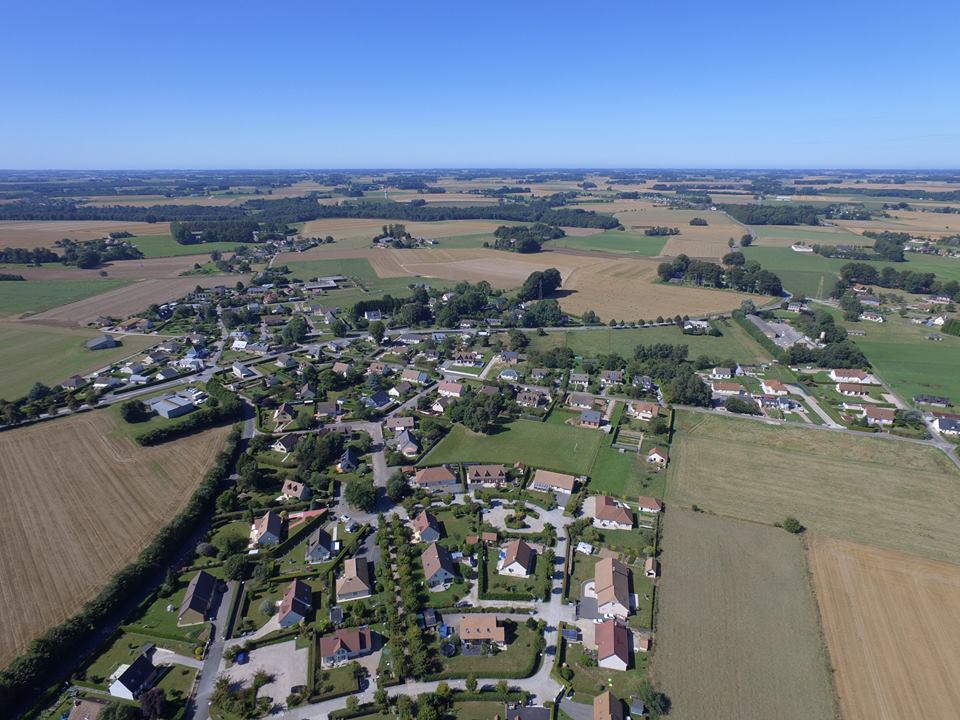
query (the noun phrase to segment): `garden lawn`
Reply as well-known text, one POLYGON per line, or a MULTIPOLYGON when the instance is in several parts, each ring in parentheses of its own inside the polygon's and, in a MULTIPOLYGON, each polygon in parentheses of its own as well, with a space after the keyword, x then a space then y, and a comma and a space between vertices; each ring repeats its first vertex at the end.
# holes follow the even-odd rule
POLYGON ((588 666, 586 662, 587 655, 583 643, 567 643, 566 661, 575 674, 571 684, 579 701, 583 700, 583 696, 593 697, 608 689, 614 692, 623 699, 627 699, 638 691, 646 677, 646 653, 631 653, 631 668, 625 672, 596 666, 588 666))
POLYGON ((494 670, 499 674, 515 677, 527 676, 535 663, 536 645, 540 633, 530 629, 519 622, 516 626, 516 634, 505 650, 495 655, 487 656, 464 656, 459 654, 451 658, 443 658, 444 674, 476 673, 479 677, 484 677, 484 672, 494 670))
POLYGON ((628 451, 621 452, 613 448, 601 448, 589 473, 589 488, 594 492, 632 499, 640 495, 662 498, 665 488, 665 476, 664 472, 652 474, 646 472, 649 468, 644 455, 628 451))
POLYGON ((543 561, 543 557, 538 554, 535 560, 534 573, 525 578, 498 574, 497 568, 499 548, 491 548, 488 554, 487 563, 487 593, 515 593, 518 600, 528 600, 530 595, 537 588, 536 577, 536 566, 543 561))
POLYGON ((457 720, 490 720, 496 716, 503 713, 504 703, 497 701, 468 701, 454 704, 454 714, 457 720))
POLYGON ((172 665, 161 679, 157 686, 165 690, 168 703, 182 704, 186 699, 192 687, 196 673, 196 669, 180 665, 172 665))
POLYGON ((203 623, 181 627, 177 626, 179 609, 184 598, 189 581, 195 573, 185 573, 179 578, 176 591, 168 597, 157 597, 134 622, 124 627, 133 631, 148 634, 156 633, 162 637, 179 638, 184 642, 195 642, 200 634, 206 629, 208 623, 203 623), (173 607, 172 611, 167 611, 168 605, 173 607))
POLYGON ((489 436, 473 432, 456 423, 451 430, 423 460, 423 465, 434 465, 467 461, 476 462, 513 464, 519 462, 533 466, 576 475, 584 475, 588 473, 606 436, 596 431, 525 420, 518 420, 496 428, 489 436))
POLYGON ((98 280, 42 280, 10 281, 0 282, 0 316, 16 316, 26 313, 37 313, 88 298, 130 284, 132 280, 116 279, 102 279, 98 280))
MULTIPOLYGON (((357 679, 349 665, 335 668, 322 668, 322 679, 317 682, 312 700, 321 700, 327 697, 356 691, 358 687, 357 679)), ((317 670, 321 671, 319 661, 317 670)))

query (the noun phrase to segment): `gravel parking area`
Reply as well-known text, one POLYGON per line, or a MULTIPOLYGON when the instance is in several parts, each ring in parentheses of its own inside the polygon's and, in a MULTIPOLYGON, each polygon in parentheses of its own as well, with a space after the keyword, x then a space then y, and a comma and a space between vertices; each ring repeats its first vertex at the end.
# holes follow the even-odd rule
POLYGON ((262 687, 259 693, 259 697, 270 696, 274 703, 284 703, 294 686, 307 685, 308 648, 296 649, 295 641, 290 641, 267 646, 251 651, 249 662, 243 665, 234 665, 224 671, 233 681, 243 681, 249 684, 256 673, 262 669, 274 677, 272 682, 262 687))

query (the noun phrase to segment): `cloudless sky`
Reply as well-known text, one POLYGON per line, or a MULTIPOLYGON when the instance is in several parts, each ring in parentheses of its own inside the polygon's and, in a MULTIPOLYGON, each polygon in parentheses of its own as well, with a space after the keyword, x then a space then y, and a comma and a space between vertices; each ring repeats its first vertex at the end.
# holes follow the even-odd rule
POLYGON ((613 167, 766 167, 960 168, 960 3, 952 0, 897 3, 848 0, 797 2, 632 0, 608 2, 503 2, 490 0, 423 2, 234 1, 8 2, 0 16, 0 168, 110 168, 613 167))

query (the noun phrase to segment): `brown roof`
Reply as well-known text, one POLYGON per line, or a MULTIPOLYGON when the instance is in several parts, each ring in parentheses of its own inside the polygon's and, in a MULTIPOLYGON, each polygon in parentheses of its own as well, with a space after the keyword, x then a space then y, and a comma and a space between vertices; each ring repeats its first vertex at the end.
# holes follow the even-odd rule
POLYGON ((630 644, 630 631, 615 620, 609 619, 595 626, 595 636, 597 647, 597 660, 602 660, 609 657, 615 656, 625 662, 629 662, 630 644))
POLYGON ((388 429, 401 428, 413 428, 415 424, 415 418, 410 416, 388 417, 385 424, 388 429))
POLYGON ((726 382, 712 382, 712 390, 716 392, 743 392, 744 390, 743 386, 738 383, 726 382))
POLYGON ((629 525, 633 525, 633 515, 629 508, 622 505, 613 498, 608 496, 599 496, 596 498, 595 515, 596 518, 601 520, 629 525))
POLYGON ((865 413, 868 418, 880 420, 894 420, 896 411, 892 408, 884 408, 872 406, 867 406, 865 413))
POLYGON ((834 369, 833 372, 835 377, 849 377, 863 380, 867 378, 867 373, 861 370, 855 369, 834 369))
POLYGON ((258 538, 268 532, 273 534, 279 538, 282 532, 283 521, 281 517, 276 513, 269 511, 262 516, 256 519, 255 524, 256 533, 258 538))
POLYGON ((452 575, 455 575, 455 570, 450 553, 444 548, 437 543, 431 543, 421 556, 421 562, 425 577, 429 580, 442 568, 452 575))
POLYGON ((648 458, 655 455, 655 454, 660 456, 664 458, 668 458, 668 454, 664 451, 657 447, 655 447, 650 450, 648 454, 648 458))
POLYGON ((867 394, 867 390, 862 384, 856 383, 845 383, 841 382, 836 386, 839 393, 847 393, 865 395, 867 394))
POLYGON ((535 554, 532 548, 525 542, 521 539, 514 539, 507 544, 503 562, 503 566, 506 567, 516 562, 518 563, 529 573, 532 568, 533 561, 535 554))
POLYGON ((342 648, 352 655, 368 652, 372 649, 372 635, 368 627, 362 629, 341 629, 330 635, 321 637, 319 641, 319 651, 322 658, 331 657, 342 648))
POLYGON ((425 510, 424 510, 413 519, 412 523, 413 527, 416 532, 420 533, 429 528, 439 530, 436 518, 432 514, 425 510))
POLYGON ((343 374, 347 373, 350 369, 350 365, 347 363, 337 361, 333 364, 332 368, 332 372, 339 374, 343 374))
POLYGON ((469 482, 503 481, 506 477, 506 471, 504 465, 472 465, 467 468, 469 482))
POLYGON ((285 589, 282 598, 278 615, 281 622, 289 613, 294 612, 305 618, 312 607, 312 588, 300 579, 294 579, 285 589))
POLYGON ((345 561, 343 574, 336 584, 336 591, 338 595, 358 592, 362 590, 370 591, 372 588, 372 584, 370 576, 369 563, 365 557, 359 557, 357 558, 351 558, 345 561))
POLYGON ((576 478, 572 476, 542 469, 539 469, 535 471, 534 482, 549 486, 567 490, 572 492, 575 486, 576 478))
POLYGON ((177 617, 182 620, 186 612, 192 610, 204 616, 208 613, 215 597, 218 587, 218 583, 215 577, 201 569, 197 574, 192 577, 186 591, 177 617))
POLYGON ((469 535, 465 537, 465 543, 468 545, 472 545, 477 544, 478 540, 479 539, 477 535, 469 535))
POLYGON ((658 512, 662 510, 663 506, 661 502, 655 498, 644 496, 640 496, 638 499, 638 505, 642 508, 652 508, 657 510, 658 512))
POLYGON ((481 534, 481 540, 485 542, 497 542, 498 538, 498 533, 494 531, 492 532, 488 531, 481 534))
POLYGON ((594 698, 593 709, 593 720, 623 720, 622 702, 608 690, 594 698))
POLYGON ((414 482, 418 485, 448 484, 456 481, 456 476, 450 469, 442 465, 433 467, 423 468, 417 471, 414 482))
POLYGON ((284 482, 282 490, 282 494, 291 497, 302 499, 306 496, 306 486, 302 483, 289 479, 284 482))
POLYGON ((457 382, 444 380, 439 383, 437 388, 439 392, 445 392, 454 393, 460 395, 463 391, 463 385, 457 382))
POLYGON ((631 404, 632 410, 635 414, 648 413, 654 416, 659 416, 660 407, 657 403, 647 402, 636 402, 631 404))
POLYGON ((490 641, 504 644, 506 638, 505 628, 498 625, 496 615, 480 613, 462 615, 459 632, 461 640, 480 641, 490 641))
POLYGON ((629 588, 630 572, 626 565, 613 558, 605 558, 598 561, 595 567, 595 587, 598 607, 615 600, 626 609, 630 610, 630 597, 629 588))
POLYGON ((778 380, 772 379, 766 379, 762 381, 763 385, 775 391, 779 392, 783 392, 787 390, 786 386, 778 380))

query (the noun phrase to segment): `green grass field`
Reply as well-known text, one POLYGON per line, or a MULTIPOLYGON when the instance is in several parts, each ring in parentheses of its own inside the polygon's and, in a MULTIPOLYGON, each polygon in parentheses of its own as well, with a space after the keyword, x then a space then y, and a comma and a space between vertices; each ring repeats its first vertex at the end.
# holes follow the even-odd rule
POLYGON ((196 255, 209 255, 214 249, 226 252, 233 252, 239 243, 218 242, 189 245, 183 245, 176 242, 170 234, 160 234, 147 236, 136 236, 129 240, 144 253, 145 258, 159 258, 196 255))
POLYGON ((37 313, 94 296, 130 284, 132 280, 110 279, 97 280, 36 280, 0 282, 0 316, 16 316, 26 313, 37 313))
POLYGON ((85 341, 97 336, 96 331, 10 322, 0 322, 0 367, 5 369, 0 378, 0 397, 10 400, 24 395, 36 381, 52 387, 74 374, 83 375, 105 366, 121 358, 138 352, 155 344, 156 338, 133 336, 124 337, 122 347, 90 352, 84 345, 85 341))
MULTIPOLYGON (((361 300, 378 299, 387 293, 397 297, 409 296, 410 292, 409 286, 418 281, 415 277, 379 278, 367 259, 361 258, 348 258, 284 263, 291 271, 291 278, 298 278, 306 281, 319 276, 328 276, 340 274, 352 279, 361 286, 332 291, 324 295, 322 301, 325 305, 333 303, 345 308, 361 300)), ((455 283, 430 277, 426 282, 430 287, 441 288, 452 287, 455 283)))
POLYGON ((498 432, 488 435, 474 433, 457 423, 447 435, 424 459, 423 464, 428 465, 462 462, 479 462, 512 464, 519 461, 532 466, 578 475, 589 473, 602 442, 607 437, 597 431, 525 420, 518 420, 501 427, 498 432))
POLYGON ((570 347, 576 354, 586 357, 596 357, 602 354, 617 353, 628 358, 632 357, 635 347, 639 344, 647 345, 657 343, 686 344, 689 348, 689 355, 691 359, 703 354, 722 360, 729 359, 742 363, 756 363, 770 361, 770 355, 738 325, 730 320, 715 321, 723 334, 720 338, 707 335, 685 335, 676 326, 651 328, 625 329, 596 328, 549 333, 545 336, 530 335, 530 349, 545 350, 560 346, 570 347))
POLYGON ((658 256, 662 251, 666 241, 666 237, 652 237, 639 233, 611 230, 593 235, 585 236, 575 236, 569 235, 546 243, 546 247, 557 247, 586 250, 595 250, 619 253, 626 253, 646 257, 658 256))
POLYGON ((640 495, 662 498, 664 493, 665 473, 648 474, 649 466, 644 457, 631 452, 622 453, 613 448, 605 447, 599 451, 590 473, 590 491, 633 499, 640 495))
POLYGON ((960 496, 957 492, 960 473, 945 454, 933 447, 901 441, 790 426, 770 426, 757 422, 690 412, 678 413, 668 475, 667 506, 698 506, 713 513, 770 524, 792 515, 813 532, 951 562, 960 562, 960 526, 955 522, 960 509, 960 496))
POLYGON ((872 246, 873 240, 840 228, 835 228, 829 232, 825 232, 821 229, 814 229, 801 226, 781 226, 759 225, 751 227, 756 236, 756 243, 763 246, 765 242, 772 244, 777 241, 800 242, 810 245, 817 244, 828 244, 833 245, 840 244, 872 246))

